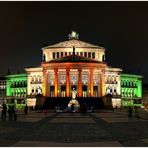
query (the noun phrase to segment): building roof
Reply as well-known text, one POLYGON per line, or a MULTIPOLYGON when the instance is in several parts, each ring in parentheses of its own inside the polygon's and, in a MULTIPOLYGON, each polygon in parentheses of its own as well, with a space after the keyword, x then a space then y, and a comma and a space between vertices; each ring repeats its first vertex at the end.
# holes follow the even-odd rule
POLYGON ((27 77, 27 73, 23 73, 19 74, 14 74, 6 75, 6 78, 10 78, 23 77, 27 77))
POLYGON ((104 63, 106 62, 102 62, 95 60, 80 56, 76 55, 69 55, 71 56, 61 57, 63 58, 54 59, 46 63, 60 63, 65 62, 63 63, 68 62, 83 62, 87 63, 85 62, 98 63, 104 63))
POLYGON ((122 73, 121 76, 121 77, 134 78, 143 78, 143 76, 141 75, 128 74, 126 74, 122 73))
POLYGON ((82 41, 81 41, 77 39, 71 39, 69 40, 60 42, 49 46, 43 47, 42 49, 58 48, 72 48, 74 46, 77 48, 94 48, 105 49, 103 47, 95 45, 82 41))

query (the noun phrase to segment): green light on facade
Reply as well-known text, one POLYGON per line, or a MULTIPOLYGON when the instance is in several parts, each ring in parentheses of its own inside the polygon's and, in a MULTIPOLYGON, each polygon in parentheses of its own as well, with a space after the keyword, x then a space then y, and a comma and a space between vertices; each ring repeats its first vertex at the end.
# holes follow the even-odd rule
POLYGON ((6 96, 14 96, 16 92, 17 93, 21 95, 21 93, 26 93, 27 91, 27 74, 13 74, 11 75, 7 75, 6 78, 6 96))
POLYGON ((141 106, 141 103, 140 103, 135 104, 133 99, 134 99, 142 98, 142 79, 143 77, 139 75, 125 74, 121 74, 121 92, 122 102, 122 106, 141 106))

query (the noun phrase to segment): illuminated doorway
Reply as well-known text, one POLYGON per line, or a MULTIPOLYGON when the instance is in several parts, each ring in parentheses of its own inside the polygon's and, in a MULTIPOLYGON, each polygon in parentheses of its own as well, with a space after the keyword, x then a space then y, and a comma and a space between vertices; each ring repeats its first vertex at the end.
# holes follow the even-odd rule
POLYGON ((50 86, 50 96, 53 97, 54 97, 54 86, 50 86))
POLYGON ((83 84, 82 89, 82 95, 83 97, 87 97, 87 86, 84 86, 83 84))
POLYGON ((67 86, 63 85, 61 87, 61 97, 65 97, 66 91, 66 87, 67 86))
POLYGON ((94 97, 98 97, 98 86, 93 86, 94 93, 94 97))

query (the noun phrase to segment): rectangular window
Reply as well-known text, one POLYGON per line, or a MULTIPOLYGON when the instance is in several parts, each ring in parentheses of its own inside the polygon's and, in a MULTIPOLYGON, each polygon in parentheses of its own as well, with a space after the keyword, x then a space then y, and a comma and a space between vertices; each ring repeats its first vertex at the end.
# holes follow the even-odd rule
POLYGON ((84 56, 87 57, 87 52, 84 52, 84 56))
POLYGON ((95 52, 92 53, 92 58, 95 59, 95 52))
POLYGON ((71 52, 69 52, 69 55, 71 55, 71 52))
POLYGON ((53 52, 53 59, 55 59, 55 52, 53 52))
POLYGON ((76 52, 76 55, 79 55, 79 52, 76 52))
POLYGON ((59 58, 59 52, 57 52, 57 58, 59 58))
POLYGON ((88 58, 91 58, 91 52, 88 52, 88 58))
POLYGON ((80 52, 80 56, 83 56, 83 52, 80 52))
POLYGON ((67 56, 67 52, 65 52, 65 56, 67 56))
POLYGON ((61 57, 63 57, 63 52, 61 52, 61 57))

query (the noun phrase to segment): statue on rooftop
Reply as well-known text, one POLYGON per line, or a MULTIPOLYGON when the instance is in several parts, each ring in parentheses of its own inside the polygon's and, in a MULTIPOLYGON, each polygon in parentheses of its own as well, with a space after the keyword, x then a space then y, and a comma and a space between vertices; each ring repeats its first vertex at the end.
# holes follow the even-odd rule
POLYGON ((73 31, 72 30, 71 34, 68 35, 69 39, 79 39, 79 34, 77 32, 73 31))

